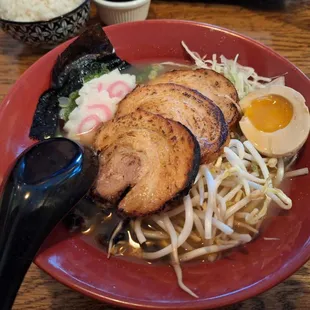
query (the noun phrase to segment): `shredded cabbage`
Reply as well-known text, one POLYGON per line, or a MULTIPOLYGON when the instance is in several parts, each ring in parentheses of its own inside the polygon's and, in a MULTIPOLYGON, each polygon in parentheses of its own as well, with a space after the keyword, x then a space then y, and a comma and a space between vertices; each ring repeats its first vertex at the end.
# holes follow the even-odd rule
POLYGON ((250 92, 256 89, 267 87, 267 86, 276 84, 279 85, 285 85, 285 80, 284 76, 274 77, 263 77, 258 75, 253 68, 241 65, 237 62, 239 55, 238 53, 234 59, 228 59, 222 55, 219 56, 219 62, 218 60, 218 56, 215 54, 212 55, 212 59, 206 59, 206 55, 202 57, 196 52, 191 51, 182 40, 182 45, 188 54, 194 59, 196 67, 199 68, 211 69, 217 72, 222 74, 233 83, 238 93, 240 100, 250 92))

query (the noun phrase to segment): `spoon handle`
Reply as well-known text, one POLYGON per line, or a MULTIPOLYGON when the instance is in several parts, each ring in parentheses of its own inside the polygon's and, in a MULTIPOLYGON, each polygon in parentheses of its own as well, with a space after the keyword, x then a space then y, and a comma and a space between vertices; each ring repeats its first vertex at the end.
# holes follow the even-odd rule
MULTIPOLYGON (((48 206, 36 210, 33 207, 33 213, 23 212, 24 209, 28 209, 30 205, 37 205, 40 199, 36 199, 36 201, 32 200, 25 204, 17 202, 15 208, 0 208, 0 219, 2 219, 0 223, 1 228, 1 236, 6 236, 1 238, 0 251, 1 255, 0 266, 0 309, 4 310, 11 309, 16 295, 27 271, 39 248, 46 236, 45 231, 52 229, 54 223, 50 220, 46 222, 46 213, 48 206), (8 212, 5 211, 12 210, 8 212)), ((5 199, 1 204, 3 205, 8 203, 5 199)))

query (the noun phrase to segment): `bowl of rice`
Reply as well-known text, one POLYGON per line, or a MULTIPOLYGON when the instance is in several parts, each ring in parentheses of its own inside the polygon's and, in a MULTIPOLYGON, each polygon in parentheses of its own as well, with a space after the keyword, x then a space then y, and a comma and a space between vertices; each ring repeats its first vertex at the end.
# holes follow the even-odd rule
POLYGON ((67 1, 58 0, 0 0, 0 28, 17 40, 29 45, 47 48, 51 48, 63 42, 72 37, 76 36, 84 27, 89 18, 90 12, 90 0, 65 0, 67 1))

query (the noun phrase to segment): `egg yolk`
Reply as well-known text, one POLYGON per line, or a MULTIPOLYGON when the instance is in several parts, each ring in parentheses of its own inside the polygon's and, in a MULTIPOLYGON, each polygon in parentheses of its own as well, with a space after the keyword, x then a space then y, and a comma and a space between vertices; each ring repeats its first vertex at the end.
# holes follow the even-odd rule
POLYGON ((293 116, 293 108, 291 103, 285 98, 279 95, 270 94, 270 95, 265 96, 254 99, 249 106, 245 109, 245 115, 258 130, 265 132, 273 132, 286 127, 290 122, 293 116))

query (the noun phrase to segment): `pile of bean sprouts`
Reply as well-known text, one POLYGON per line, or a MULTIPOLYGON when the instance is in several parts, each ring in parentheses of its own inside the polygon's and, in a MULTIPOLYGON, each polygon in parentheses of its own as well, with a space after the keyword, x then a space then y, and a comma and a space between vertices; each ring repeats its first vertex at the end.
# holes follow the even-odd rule
MULTIPOLYGON (((201 165, 199 172, 189 194, 184 197, 182 204, 160 214, 140 219, 132 220, 131 224, 140 246, 149 241, 166 239, 170 243, 156 252, 142 252, 142 257, 146 260, 150 261, 159 259, 170 255, 172 265, 176 274, 179 286, 193 297, 198 296, 183 283, 180 263, 203 257, 213 262, 219 253, 249 242, 255 237, 272 201, 281 208, 287 210, 292 207, 292 201, 277 187, 286 175, 286 171, 283 158, 263 158, 249 141, 242 142, 236 139, 231 139, 228 147, 224 147, 224 152, 214 163, 207 165, 201 165), (155 230, 143 228, 143 222, 156 224, 159 229, 155 230), (174 220, 182 215, 184 219, 183 226, 179 226, 181 222, 174 220), (193 246, 193 242, 202 246, 193 246)), ((288 177, 308 174, 308 168, 287 172, 288 177)), ((121 228, 122 222, 115 231, 111 239, 109 247, 109 253, 113 252, 113 246, 112 241, 121 228)))

